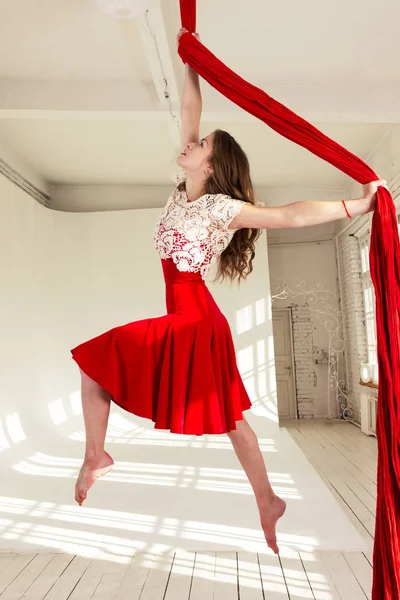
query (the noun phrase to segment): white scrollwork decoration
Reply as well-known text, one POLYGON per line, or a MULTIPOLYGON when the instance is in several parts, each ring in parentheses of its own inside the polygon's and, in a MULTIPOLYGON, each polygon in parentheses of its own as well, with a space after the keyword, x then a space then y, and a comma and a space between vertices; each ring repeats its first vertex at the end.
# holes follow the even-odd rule
POLYGON ((349 405, 345 381, 339 378, 339 359, 341 354, 345 349, 345 342, 343 338, 343 313, 336 308, 338 304, 338 296, 334 292, 324 289, 322 283, 308 284, 305 280, 301 280, 295 275, 286 280, 279 278, 271 280, 271 303, 275 300, 296 299, 302 298, 303 304, 308 307, 325 327, 329 334, 328 384, 327 404, 328 408, 328 418, 332 420, 331 399, 333 395, 339 407, 341 417, 350 421, 352 417, 352 411, 349 405))

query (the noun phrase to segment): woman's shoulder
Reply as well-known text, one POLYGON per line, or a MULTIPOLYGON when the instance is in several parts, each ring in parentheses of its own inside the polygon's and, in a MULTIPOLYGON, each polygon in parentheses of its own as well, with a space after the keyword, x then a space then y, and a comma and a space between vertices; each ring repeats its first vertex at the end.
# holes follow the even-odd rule
POLYGON ((233 207, 240 207, 248 202, 233 197, 229 195, 221 193, 217 194, 212 194, 213 202, 212 206, 215 211, 222 211, 230 209, 233 207))
POLYGON ((210 208, 210 214, 214 222, 219 229, 227 230, 235 217, 238 215, 243 205, 247 204, 247 202, 240 200, 224 194, 217 194, 210 208))

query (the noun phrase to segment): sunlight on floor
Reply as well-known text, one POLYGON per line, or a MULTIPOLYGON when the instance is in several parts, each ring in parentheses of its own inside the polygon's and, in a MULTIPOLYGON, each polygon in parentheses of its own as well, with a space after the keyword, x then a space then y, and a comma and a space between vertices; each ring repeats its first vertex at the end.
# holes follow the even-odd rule
POLYGON ((14 444, 18 444, 18 443, 27 439, 22 426, 19 413, 15 412, 10 414, 5 415, 4 422, 4 426, 0 420, 0 451, 4 450, 11 446, 10 441, 14 444))
MULTIPOLYGON (((175 465, 163 463, 139 463, 117 461, 111 471, 103 477, 101 481, 107 481, 156 486, 187 487, 221 493, 253 495, 253 490, 243 470, 212 467, 200 467, 184 465, 175 465)), ((12 467, 16 471, 29 475, 50 477, 55 478, 64 477, 76 478, 82 463, 81 459, 77 459, 52 456, 41 453, 37 453, 28 459, 20 461, 12 467)), ((277 494, 286 499, 303 500, 302 496, 295 487, 295 483, 291 474, 270 472, 269 477, 277 494)))
MULTIPOLYGON (((75 553, 86 556, 106 558, 110 560, 132 555, 132 551, 149 548, 143 536, 157 531, 158 535, 165 538, 165 544, 161 544, 164 551, 179 547, 179 539, 193 541, 193 547, 198 541, 207 542, 214 549, 227 547, 233 543, 262 554, 270 552, 266 546, 262 531, 229 525, 144 514, 57 504, 49 502, 40 502, 20 498, 2 497, 0 501, 2 519, 0 523, 3 541, 20 539, 29 544, 38 544, 61 551, 75 553), (106 532, 110 529, 124 532, 125 536, 110 535, 106 532), (173 538, 173 545, 167 542, 168 538, 173 538), (65 528, 60 525, 56 526, 54 522, 65 524, 65 528), (80 529, 73 528, 79 522, 80 529)), ((316 538, 285 535, 277 535, 282 553, 289 552, 291 548, 301 547, 302 551, 309 552, 318 546, 316 538)))
MULTIPOLYGON (((48 428, 52 438, 28 440, 23 426, 30 432, 30 423, 24 423, 18 411, 7 414, 0 425, 2 433, 1 447, 6 450, 16 445, 15 454, 6 453, 10 492, 1 499, 2 516, 1 527, 3 546, 31 548, 43 548, 126 564, 137 551, 163 552, 212 549, 219 553, 236 551, 258 553, 259 558, 271 557, 262 530, 252 488, 233 451, 230 439, 224 435, 193 436, 173 434, 165 430, 155 430, 149 421, 133 417, 118 407, 112 406, 106 440, 106 444, 118 445, 118 454, 125 460, 116 460, 114 467, 95 488, 87 506, 81 507, 73 503, 74 482, 81 466, 85 439, 80 392, 76 390, 65 398, 57 397, 48 403, 45 422, 41 424, 40 435, 48 428), (46 452, 49 439, 53 439, 52 453, 46 452)), ((309 554, 330 544, 331 535, 338 546, 347 522, 342 510, 333 504, 325 486, 315 475, 296 444, 279 430, 274 368, 273 337, 261 338, 248 345, 248 332, 266 321, 267 301, 263 298, 237 312, 237 326, 241 341, 238 357, 239 368, 253 402, 251 417, 256 417, 255 427, 261 451, 265 453, 269 477, 276 493, 292 504, 277 535, 282 557, 295 557, 299 551, 309 554), (329 508, 337 511, 335 526, 325 517, 329 508)), ((245 586, 252 587, 254 564, 245 567, 242 560, 240 573, 245 586)), ((215 577, 229 580, 220 569, 215 577)), ((173 568, 184 568, 178 559, 173 568)), ((276 581, 277 591, 283 582, 276 581)))
POLYGON ((54 424, 58 425, 68 420, 68 416, 64 408, 62 399, 59 398, 48 404, 50 415, 54 424))
MULTIPOLYGON (((232 446, 230 441, 227 436, 207 434, 196 438, 194 436, 186 435, 174 434, 164 431, 142 427, 130 419, 124 416, 122 412, 114 412, 110 414, 106 440, 107 443, 149 445, 175 447, 218 449, 232 451, 232 446)), ((274 438, 267 438, 259 437, 259 443, 262 451, 271 452, 276 452, 275 443, 274 438)), ((85 431, 82 429, 71 433, 68 437, 69 439, 82 442, 85 440, 85 431)))

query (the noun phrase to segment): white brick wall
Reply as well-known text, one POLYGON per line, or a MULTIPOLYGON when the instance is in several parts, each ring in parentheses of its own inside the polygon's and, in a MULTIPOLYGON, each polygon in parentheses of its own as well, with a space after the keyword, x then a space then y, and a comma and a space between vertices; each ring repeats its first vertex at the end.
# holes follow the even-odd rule
MULTIPOLYGON (((319 295, 301 293, 292 280, 293 276, 302 282, 301 287, 304 290, 320 289, 321 284, 323 290, 338 294, 337 277, 337 265, 335 243, 331 240, 314 243, 274 245, 268 248, 271 282, 273 290, 281 289, 278 281, 289 283, 289 293, 285 299, 274 299, 273 308, 292 308, 293 353, 298 380, 296 389, 297 403, 301 402, 298 413, 301 418, 326 418, 328 414, 328 364, 315 364, 313 354, 317 349, 329 350, 329 333, 322 319, 318 317, 315 310, 319 295), (305 305, 306 301, 314 304, 314 311, 305 305), (304 330, 309 337, 305 337, 304 330)), ((336 299, 331 302, 335 311, 340 308, 336 299)), ((331 405, 332 413, 336 414, 336 408, 332 399, 331 405)))
POLYGON ((341 275, 341 309, 344 314, 344 321, 348 372, 346 377, 348 397, 353 419, 360 424, 360 394, 367 390, 370 396, 377 397, 377 389, 370 388, 360 385, 360 363, 368 361, 364 306, 361 273, 361 260, 358 239, 351 234, 360 227, 360 223, 356 221, 353 226, 338 238, 338 259, 341 275))
MULTIPOLYGON (((359 385, 359 364, 367 359, 366 334, 364 324, 364 311, 361 283, 361 267, 357 239, 347 236, 360 226, 360 219, 357 219, 349 230, 338 237, 338 251, 342 276, 342 297, 347 339, 346 347, 347 351, 349 398, 355 420, 360 423, 360 394, 366 391, 370 396, 377 397, 378 393, 377 389, 367 387, 359 385)), ((368 158, 368 163, 380 177, 386 179, 392 187, 392 191, 398 190, 394 195, 396 205, 399 207, 398 192, 400 168, 400 125, 396 124, 388 130, 388 134, 381 142, 374 153, 368 158)), ((350 199, 360 197, 360 185, 354 181, 346 191, 346 198, 350 199)), ((336 222, 336 231, 338 232, 349 223, 347 218, 336 222)))
POLYGON ((313 361, 313 327, 309 309, 303 306, 292 304, 292 317, 294 358, 296 378, 296 390, 298 413, 298 418, 313 418, 315 411, 313 395, 313 390, 315 379, 315 371, 313 361))

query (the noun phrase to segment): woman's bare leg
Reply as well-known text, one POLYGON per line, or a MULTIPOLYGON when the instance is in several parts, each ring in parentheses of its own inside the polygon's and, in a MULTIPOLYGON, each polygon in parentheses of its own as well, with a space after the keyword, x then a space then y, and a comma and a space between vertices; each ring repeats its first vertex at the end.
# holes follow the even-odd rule
POLYGON ((263 456, 259 447, 258 440, 254 432, 244 417, 243 420, 235 422, 237 429, 229 432, 227 434, 231 441, 240 463, 245 471, 254 492, 259 511, 261 523, 268 546, 277 554, 279 553, 276 538, 276 524, 279 518, 284 514, 286 507, 285 501, 276 495, 273 490, 269 480, 263 456))
POLYGON ((86 436, 86 443, 85 458, 78 477, 75 488, 75 500, 82 506, 87 498, 87 493, 90 488, 98 478, 106 474, 112 467, 114 463, 113 459, 104 449, 105 440, 110 409, 111 395, 81 370, 81 389, 82 405, 86 436))

